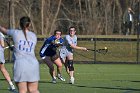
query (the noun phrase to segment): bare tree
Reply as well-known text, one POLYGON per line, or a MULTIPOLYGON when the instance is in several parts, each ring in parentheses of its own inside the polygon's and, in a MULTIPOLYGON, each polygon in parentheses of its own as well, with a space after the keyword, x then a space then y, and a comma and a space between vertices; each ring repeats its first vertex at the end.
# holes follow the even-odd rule
POLYGON ((63 0, 59 0, 57 10, 54 16, 51 26, 50 33, 48 34, 51 34, 53 30, 53 29, 55 26, 54 25, 57 18, 58 14, 60 10, 61 2, 63 0))
POLYGON ((124 12, 128 6, 131 6, 134 11, 138 9, 136 9, 137 0, 4 0, 0 0, 1 5, 0 8, 0 18, 1 18, 0 22, 4 24, 4 25, 9 24, 9 19, 8 13, 9 15, 8 3, 9 1, 11 2, 10 15, 10 24, 12 28, 16 28, 19 24, 18 19, 22 16, 28 16, 31 18, 32 28, 37 34, 41 34, 42 35, 47 34, 51 34, 54 30, 55 29, 60 29, 66 33, 67 28, 72 25, 76 26, 77 30, 77 33, 82 35, 92 35, 96 34, 103 35, 118 34, 122 34, 122 17, 124 12), (6 17, 7 19, 4 18, 6 17))
POLYGON ((41 33, 43 36, 44 32, 44 8, 45 0, 42 0, 41 5, 41 33))

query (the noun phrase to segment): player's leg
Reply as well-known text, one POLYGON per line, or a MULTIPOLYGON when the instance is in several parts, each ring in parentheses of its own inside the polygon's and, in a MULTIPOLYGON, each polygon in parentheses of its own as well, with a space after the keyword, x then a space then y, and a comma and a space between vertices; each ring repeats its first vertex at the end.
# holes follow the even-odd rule
POLYGON ((69 76, 69 72, 68 63, 68 59, 66 57, 65 62, 63 62, 67 73, 69 76))
POLYGON ((27 82, 16 82, 16 84, 18 87, 18 92, 21 93, 27 93, 28 88, 27 87, 27 82))
POLYGON ((74 79, 75 81, 74 76, 74 71, 73 58, 73 53, 69 52, 68 56, 67 57, 67 61, 68 59, 67 64, 69 70, 70 80, 70 84, 74 84, 74 79))
POLYGON ((64 48, 65 49, 60 49, 60 58, 62 63, 64 64, 66 71, 68 74, 69 75, 68 63, 67 65, 68 62, 67 61, 68 50, 64 48))
POLYGON ((56 76, 53 64, 51 57, 47 56, 46 56, 44 60, 44 61, 47 65, 49 68, 49 72, 52 78, 52 83, 56 83, 56 76))
POLYGON ((64 77, 63 79, 61 72, 62 74, 62 63, 58 55, 57 54, 52 57, 52 61, 56 64, 57 68, 57 75, 58 73, 57 77, 62 81, 65 81, 64 77))
POLYGON ((15 87, 11 80, 10 76, 3 63, 0 63, 0 69, 3 75, 9 84, 10 85, 10 89, 13 90, 15 89, 15 87))
POLYGON ((27 84, 29 93, 39 93, 38 86, 38 81, 34 82, 28 82, 27 84))
POLYGON ((69 70, 70 82, 68 83, 73 84, 74 84, 74 79, 75 81, 74 76, 74 71, 73 60, 68 60, 68 68, 69 70))

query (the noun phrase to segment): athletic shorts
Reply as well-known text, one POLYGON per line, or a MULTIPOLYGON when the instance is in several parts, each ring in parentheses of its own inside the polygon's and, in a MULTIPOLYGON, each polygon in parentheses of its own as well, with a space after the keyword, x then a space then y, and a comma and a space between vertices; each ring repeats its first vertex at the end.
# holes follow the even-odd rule
POLYGON ((52 61, 53 62, 60 57, 58 56, 60 55, 56 54, 53 56, 45 56, 46 60, 52 61))
POLYGON ((66 57, 71 56, 73 56, 73 54, 70 50, 69 52, 66 48, 61 48, 59 51, 60 57, 63 61, 64 63, 66 58, 66 57))

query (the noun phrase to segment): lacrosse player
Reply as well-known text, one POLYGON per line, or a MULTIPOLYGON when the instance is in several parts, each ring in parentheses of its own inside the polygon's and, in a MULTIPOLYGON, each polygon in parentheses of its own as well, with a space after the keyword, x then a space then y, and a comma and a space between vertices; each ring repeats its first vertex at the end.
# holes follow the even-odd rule
POLYGON ((64 37, 64 42, 62 48, 60 50, 60 57, 62 60, 65 66, 66 70, 70 77, 70 82, 68 83, 73 84, 74 84, 74 79, 75 81, 74 77, 74 73, 73 58, 73 50, 76 49, 83 50, 87 51, 87 48, 83 47, 81 47, 77 46, 77 36, 75 35, 76 31, 75 27, 70 27, 69 30, 69 34, 64 37))
POLYGON ((9 35, 13 38, 14 46, 14 51, 13 49, 14 57, 14 69, 13 67, 14 73, 14 81, 15 81, 19 91, 19 93, 39 93, 38 88, 38 82, 40 78, 39 71, 39 63, 36 58, 34 52, 37 41, 37 37, 36 37, 35 33, 34 33, 29 30, 30 24, 31 21, 29 17, 22 17, 20 20, 20 25, 21 29, 5 29, 5 28, 0 26, 0 31, 5 34, 9 35))
POLYGON ((63 40, 61 37, 61 31, 57 30, 55 30, 54 33, 55 34, 46 39, 41 49, 40 50, 40 56, 47 65, 49 67, 49 71, 52 78, 52 83, 56 83, 56 73, 53 65, 54 63, 57 67, 57 75, 58 73, 57 77, 62 81, 66 81, 65 80, 62 76, 61 74, 62 68, 62 63, 58 54, 57 53, 57 48, 60 46, 62 46, 63 40))
MULTIPOLYGON (((9 83, 10 87, 9 89, 11 90, 15 90, 15 87, 11 80, 10 76, 4 65, 5 61, 4 54, 4 40, 2 36, 0 34, 0 70, 7 81, 9 83)), ((0 33, 1 33, 1 32, 0 31, 0 33)))

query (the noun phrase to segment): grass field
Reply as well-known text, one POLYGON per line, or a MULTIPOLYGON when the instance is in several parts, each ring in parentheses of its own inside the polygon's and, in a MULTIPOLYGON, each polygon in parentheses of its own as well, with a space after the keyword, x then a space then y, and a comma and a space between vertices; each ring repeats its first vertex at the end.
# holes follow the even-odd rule
MULTIPOLYGON (((76 80, 74 85, 67 84, 69 80, 68 77, 63 67, 63 75, 66 79, 66 82, 62 82, 59 80, 58 79, 57 84, 54 84, 50 83, 51 79, 50 74, 49 76, 48 68, 45 64, 41 64, 40 67, 40 73, 41 79, 39 83, 39 85, 40 93, 140 93, 140 65, 134 64, 75 64, 75 78, 76 80)), ((7 83, 3 77, 1 73, 0 74, 0 93, 11 93, 6 89, 8 88, 8 84, 7 83)), ((12 75, 12 64, 5 64, 10 74, 12 75)))

